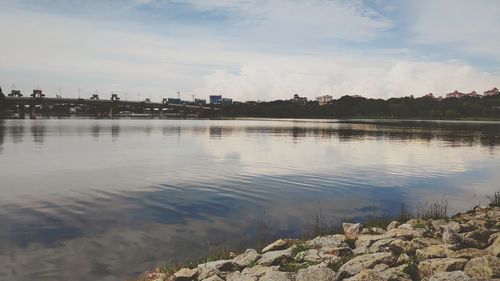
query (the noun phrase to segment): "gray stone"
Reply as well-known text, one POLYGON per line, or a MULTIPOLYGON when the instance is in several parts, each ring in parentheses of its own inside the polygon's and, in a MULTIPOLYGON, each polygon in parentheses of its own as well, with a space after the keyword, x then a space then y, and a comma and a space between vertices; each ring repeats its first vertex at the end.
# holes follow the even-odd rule
POLYGON ((362 225, 359 223, 354 224, 350 223, 343 223, 342 225, 345 237, 349 240, 355 240, 360 234, 362 229, 362 225))
POLYGON ((233 262, 237 264, 238 266, 242 267, 246 267, 259 258, 260 258, 260 256, 255 249, 247 249, 245 252, 239 255, 233 259, 233 262))
POLYGON ((461 238, 455 230, 451 227, 447 225, 443 227, 443 231, 442 238, 443 243, 451 245, 454 247, 456 247, 462 242, 461 238))
POLYGON ((176 281, 189 281, 196 280, 198 275, 198 270, 196 269, 182 268, 173 275, 173 280, 176 281))
POLYGON ((288 243, 284 240, 283 239, 279 239, 274 242, 263 248, 261 252, 264 253, 271 251, 274 251, 286 249, 288 247, 288 243))
POLYGON ((429 281, 472 281, 472 279, 465 272, 461 271, 452 271, 450 272, 439 272, 435 274, 430 277, 429 281))
POLYGON ((225 280, 219 277, 220 276, 214 275, 216 276, 212 276, 208 278, 201 280, 204 281, 223 281, 225 280))
POLYGON ((307 242, 306 243, 307 246, 317 248, 332 247, 336 247, 347 246, 346 242, 346 238, 345 236, 340 234, 335 235, 319 236, 307 242))
POLYGON ((348 281, 411 281, 410 277, 405 273, 398 269, 394 268, 390 268, 390 269, 379 271, 371 269, 367 269, 363 270, 359 273, 352 277, 343 280, 348 281))
POLYGON ((463 271, 473 278, 480 279, 486 279, 488 280, 492 278, 496 278, 500 277, 500 259, 494 256, 486 255, 488 256, 477 257, 470 260, 465 267, 463 271))
POLYGON ((355 257, 343 264, 339 269, 338 275, 341 276, 347 277, 355 275, 365 269, 370 269, 379 264, 386 264, 390 266, 395 263, 396 259, 394 254, 385 252, 387 253, 376 253, 363 255, 355 257))
POLYGON ((224 272, 230 272, 235 271, 239 269, 239 266, 231 260, 220 260, 216 261, 210 262, 199 264, 197 268, 198 272, 198 279, 201 280, 216 275, 220 276, 225 274, 222 273, 224 272))
POLYGON ((298 271, 295 277, 295 281, 324 281, 333 280, 335 277, 335 272, 331 269, 327 267, 324 267, 312 266, 307 268, 306 268, 298 270, 298 271))
POLYGON ((398 227, 401 224, 397 221, 393 221, 387 226, 386 230, 389 231, 398 227))
POLYGON ((444 272, 451 271, 462 270, 467 262, 467 259, 461 259, 445 258, 439 259, 430 259, 422 261, 418 264, 419 273, 423 277, 429 278, 429 277, 438 272, 444 272))
POLYGON ((267 252, 263 254, 258 262, 261 265, 267 266, 274 265, 278 265, 282 263, 291 259, 292 247, 288 248, 289 249, 278 251, 273 251, 267 252))
POLYGON ((452 254, 452 250, 450 250, 449 245, 441 244, 437 245, 432 245, 422 249, 417 249, 415 254, 417 258, 421 261, 429 259, 439 258, 443 258, 447 257, 451 252, 452 254))

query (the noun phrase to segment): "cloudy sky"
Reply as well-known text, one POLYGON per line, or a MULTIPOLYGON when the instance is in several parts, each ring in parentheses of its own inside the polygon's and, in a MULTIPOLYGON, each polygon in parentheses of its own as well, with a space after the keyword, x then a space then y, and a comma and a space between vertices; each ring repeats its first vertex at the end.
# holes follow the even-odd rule
POLYGON ((386 0, 360 1, 334 0, 232 0, 107 0, 97 1, 29 0, 24 1, 6 0, 0 2, 0 84, 6 93, 14 85, 27 93, 38 86, 52 97, 59 91, 66 97, 76 97, 79 88, 83 97, 97 91, 105 98, 113 91, 128 99, 173 97, 178 90, 184 99, 203 98, 211 94, 220 94, 240 100, 288 99, 295 93, 312 98, 326 93, 338 97, 349 93, 384 98, 411 94, 418 96, 431 92, 440 95, 450 91, 483 91, 500 85, 500 0, 416 0, 412 1, 386 0))

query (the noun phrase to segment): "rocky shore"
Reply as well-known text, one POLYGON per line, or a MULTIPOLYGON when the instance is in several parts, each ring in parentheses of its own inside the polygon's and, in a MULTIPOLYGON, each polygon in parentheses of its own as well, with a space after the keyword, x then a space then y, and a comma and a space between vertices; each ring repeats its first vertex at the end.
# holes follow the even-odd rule
POLYGON ((195 280, 216 281, 226 280, 231 281, 310 281, 335 280, 358 281, 427 280, 433 281, 500 280, 500 207, 476 207, 471 211, 445 219, 411 219, 404 223, 393 221, 384 229, 378 227, 366 228, 359 224, 343 223, 343 234, 320 236, 308 241, 280 239, 265 247, 259 252, 253 249, 249 249, 234 258, 203 263, 194 268, 183 268, 174 273, 156 272, 147 274, 143 279, 150 281, 191 281, 195 280))

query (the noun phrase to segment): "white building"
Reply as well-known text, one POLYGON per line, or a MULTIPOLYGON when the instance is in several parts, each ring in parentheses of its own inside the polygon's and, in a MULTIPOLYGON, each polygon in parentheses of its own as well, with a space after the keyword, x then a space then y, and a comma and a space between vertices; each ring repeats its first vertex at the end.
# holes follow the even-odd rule
POLYGON ((330 103, 333 99, 333 97, 329 95, 323 95, 325 96, 320 96, 316 98, 316 100, 319 104, 320 105, 324 105, 330 103))

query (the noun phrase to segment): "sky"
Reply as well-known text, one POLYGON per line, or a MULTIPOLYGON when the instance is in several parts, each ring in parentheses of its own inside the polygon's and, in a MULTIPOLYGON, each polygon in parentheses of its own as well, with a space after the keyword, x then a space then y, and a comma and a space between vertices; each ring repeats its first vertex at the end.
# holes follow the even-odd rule
POLYGON ((158 101, 165 97, 176 97, 179 91, 183 99, 206 98, 211 94, 219 94, 239 101, 288 99, 297 94, 311 98, 327 94, 337 98, 346 95, 362 95, 367 97, 384 98, 432 93, 442 95, 455 90, 480 92, 500 86, 500 0, 365 0, 267 0, 105 0, 97 1, 29 0, 0 0, 0 85, 6 93, 14 87, 28 94, 35 88, 43 89, 47 96, 87 97, 96 92, 104 99, 114 92, 129 100, 149 98, 158 101))

